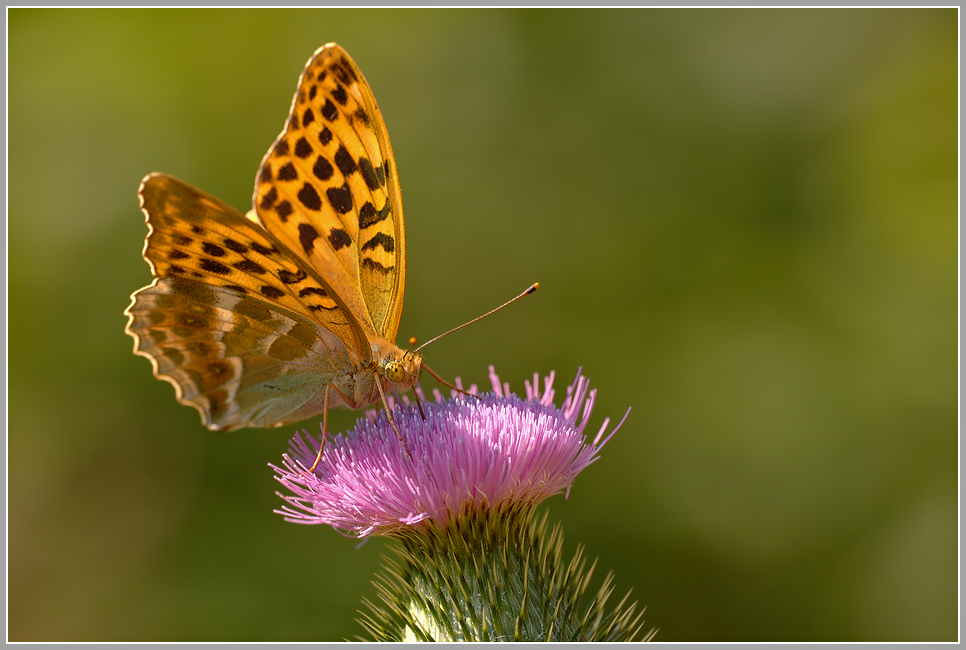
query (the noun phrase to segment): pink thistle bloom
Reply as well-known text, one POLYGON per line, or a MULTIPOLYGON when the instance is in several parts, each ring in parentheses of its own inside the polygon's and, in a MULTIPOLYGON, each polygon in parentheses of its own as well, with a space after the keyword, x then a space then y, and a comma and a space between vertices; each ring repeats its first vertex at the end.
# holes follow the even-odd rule
MULTIPOLYGON (((386 535, 431 521, 443 526, 450 518, 463 512, 519 504, 535 505, 548 497, 569 489, 576 475, 598 458, 598 453, 624 421, 604 437, 610 419, 606 419, 591 443, 583 435, 596 395, 579 371, 560 408, 554 406, 553 371, 546 379, 541 393, 538 375, 526 383, 526 400, 510 392, 508 384, 502 384, 491 366, 489 374, 494 390, 476 399, 453 393, 453 399, 445 401, 435 389, 436 402, 423 402, 424 420, 418 408, 404 397, 404 405, 393 408, 393 417, 412 454, 411 458, 382 411, 370 411, 348 434, 335 436, 326 443, 322 459, 313 474, 305 471, 315 460, 319 443, 313 436, 297 434, 291 442, 290 453, 283 455, 283 468, 272 465, 277 479, 293 496, 279 494, 288 504, 278 511, 287 521, 310 524, 328 524, 350 536, 386 535)), ((477 395, 475 385, 468 392, 477 395)))

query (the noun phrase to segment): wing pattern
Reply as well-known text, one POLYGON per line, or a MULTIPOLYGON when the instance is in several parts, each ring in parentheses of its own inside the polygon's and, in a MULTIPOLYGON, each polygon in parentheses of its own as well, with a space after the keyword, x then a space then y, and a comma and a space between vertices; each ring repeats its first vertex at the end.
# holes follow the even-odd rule
POLYGON ((395 339, 402 307, 405 276, 405 250, 403 217, 397 175, 384 121, 363 75, 342 48, 330 43, 316 52, 304 70, 286 127, 264 158, 258 178, 254 202, 259 221, 268 230, 322 274, 323 278, 334 287, 367 332, 375 333, 391 341, 395 339))

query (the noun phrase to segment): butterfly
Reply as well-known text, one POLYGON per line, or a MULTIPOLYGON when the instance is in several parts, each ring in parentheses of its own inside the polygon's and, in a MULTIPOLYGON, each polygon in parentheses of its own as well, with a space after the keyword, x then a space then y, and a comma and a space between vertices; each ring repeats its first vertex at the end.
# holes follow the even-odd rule
POLYGON ((149 230, 142 253, 156 279, 132 295, 126 330, 135 340, 134 352, 151 360, 155 376, 174 384, 178 401, 196 408, 208 429, 225 431, 246 427, 276 427, 306 419, 339 405, 358 410, 381 400, 391 421, 386 392, 413 388, 422 367, 421 355, 394 345, 403 306, 406 256, 404 222, 397 172, 386 127, 371 90, 358 67, 341 47, 331 42, 315 52, 302 73, 286 125, 260 164, 252 210, 244 215, 223 202, 171 176, 154 172, 143 179, 138 193, 149 230))

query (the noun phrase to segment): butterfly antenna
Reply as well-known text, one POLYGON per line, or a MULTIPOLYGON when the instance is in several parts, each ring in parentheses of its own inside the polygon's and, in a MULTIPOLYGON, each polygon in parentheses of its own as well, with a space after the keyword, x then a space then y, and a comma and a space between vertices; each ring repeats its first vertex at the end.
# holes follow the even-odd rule
POLYGON ((416 337, 410 337, 409 342, 409 347, 404 354, 404 358, 408 357, 414 353, 414 349, 417 343, 416 337))
MULTIPOLYGON (((535 283, 526 290, 517 296, 494 309, 484 314, 433 338, 412 351, 417 352, 431 343, 443 337, 480 320, 498 311, 523 297, 534 293, 539 287, 539 283, 535 283)), ((431 371, 429 372, 440 382, 452 387, 452 386, 441 379, 431 371)), ((412 345, 414 340, 410 340, 412 345)))

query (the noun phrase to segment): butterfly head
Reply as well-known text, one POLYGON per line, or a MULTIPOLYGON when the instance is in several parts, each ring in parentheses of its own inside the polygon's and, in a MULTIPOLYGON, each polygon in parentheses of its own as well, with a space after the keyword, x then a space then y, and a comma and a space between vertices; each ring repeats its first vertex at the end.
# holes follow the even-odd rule
POLYGON ((408 390, 414 386, 418 378, 422 364, 422 355, 409 351, 404 351, 392 344, 384 342, 373 342, 372 346, 373 352, 373 358, 377 360, 379 373, 391 382, 400 390, 408 390))

